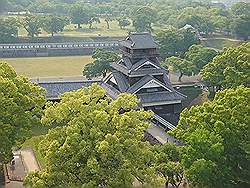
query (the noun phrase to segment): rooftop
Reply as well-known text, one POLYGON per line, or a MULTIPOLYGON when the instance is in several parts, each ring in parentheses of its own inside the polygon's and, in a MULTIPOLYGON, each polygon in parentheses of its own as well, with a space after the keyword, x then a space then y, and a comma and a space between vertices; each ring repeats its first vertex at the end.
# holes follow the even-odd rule
POLYGON ((130 33, 126 39, 121 41, 120 40, 120 45, 132 49, 147 49, 158 48, 158 45, 154 40, 151 34, 147 32, 142 32, 144 33, 130 33))

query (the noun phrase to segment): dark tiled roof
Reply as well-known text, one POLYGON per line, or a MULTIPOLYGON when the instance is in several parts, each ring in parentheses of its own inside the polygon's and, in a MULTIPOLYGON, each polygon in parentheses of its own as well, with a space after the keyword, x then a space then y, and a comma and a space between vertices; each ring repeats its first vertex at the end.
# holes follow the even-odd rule
POLYGON ((163 92, 147 93, 142 94, 138 94, 137 93, 138 99, 139 97, 142 102, 143 103, 147 103, 158 102, 169 101, 184 100, 185 98, 184 96, 179 94, 180 93, 174 92, 165 91, 163 92))
POLYGON ((170 86, 165 83, 161 83, 160 81, 155 79, 153 76, 147 75, 146 75, 133 85, 129 88, 127 92, 132 93, 136 92, 136 91, 142 87, 147 83, 152 80, 156 80, 155 81, 160 83, 166 87, 170 90, 173 90, 170 86))
POLYGON ((112 71, 112 73, 114 77, 121 92, 125 92, 129 87, 129 84, 127 78, 121 73, 117 71, 112 71))
POLYGON ((83 87, 87 87, 94 83, 101 83, 101 81, 99 80, 95 81, 89 80, 85 80, 87 81, 60 81, 48 82, 38 83, 39 86, 43 87, 46 91, 47 92, 46 95, 47 99, 58 99, 60 95, 61 95, 66 92, 77 90, 82 88, 83 87))
POLYGON ((119 91, 110 85, 104 82, 102 82, 101 85, 106 91, 108 96, 112 98, 112 99, 116 99, 120 93, 119 91))
POLYGON ((154 48, 158 48, 158 46, 156 42, 154 40, 151 34, 146 32, 142 33, 130 33, 128 37, 120 42, 120 45, 125 46, 132 49, 145 49, 154 48))

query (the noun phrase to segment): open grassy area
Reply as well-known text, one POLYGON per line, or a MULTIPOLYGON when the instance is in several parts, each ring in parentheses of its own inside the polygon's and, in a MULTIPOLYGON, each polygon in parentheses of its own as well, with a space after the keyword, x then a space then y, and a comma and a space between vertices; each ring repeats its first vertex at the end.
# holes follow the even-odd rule
POLYGON ((43 57, 21 58, 16 58, 0 59, 1 60, 7 61, 10 65, 14 67, 18 74, 24 75, 30 78, 43 77, 50 77, 71 76, 77 76, 82 75, 82 71, 84 66, 89 63, 93 61, 92 57, 90 56, 67 56, 65 57, 43 57))
POLYGON ((240 41, 227 39, 226 38, 224 39, 221 38, 221 39, 212 38, 205 41, 202 41, 202 44, 207 47, 213 48, 221 50, 226 47, 231 47, 239 45, 240 41))
MULTIPOLYGON (((105 36, 123 36, 127 35, 128 31, 133 29, 131 25, 129 26, 125 29, 121 29, 119 26, 117 21, 116 20, 111 22, 109 22, 110 26, 110 29, 107 29, 107 25, 103 18, 99 20, 102 22, 98 23, 93 23, 92 29, 89 29, 89 25, 84 24, 80 25, 83 27, 81 29, 77 29, 75 24, 71 24, 66 26, 63 32, 60 32, 59 35, 68 36, 88 37, 91 36, 91 37, 96 36, 100 36, 98 35, 105 36)), ((27 36, 27 33, 25 29, 24 28, 20 28, 19 31, 19 36, 23 36, 23 37, 27 36)), ((50 36, 50 34, 49 34, 44 31, 42 31, 42 33, 38 36, 50 36)))

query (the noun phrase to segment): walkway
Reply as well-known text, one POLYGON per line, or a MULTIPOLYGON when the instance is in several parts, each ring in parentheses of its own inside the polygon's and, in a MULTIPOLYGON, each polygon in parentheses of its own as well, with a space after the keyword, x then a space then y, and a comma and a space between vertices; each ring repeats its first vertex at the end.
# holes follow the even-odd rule
POLYGON ((14 163, 11 165, 10 163, 6 165, 7 172, 7 176, 9 180, 10 181, 6 184, 5 188, 24 188, 23 183, 24 178, 28 173, 40 170, 40 168, 36 159, 34 153, 32 149, 20 149, 22 150, 15 151, 14 154, 14 160, 13 158, 14 163))

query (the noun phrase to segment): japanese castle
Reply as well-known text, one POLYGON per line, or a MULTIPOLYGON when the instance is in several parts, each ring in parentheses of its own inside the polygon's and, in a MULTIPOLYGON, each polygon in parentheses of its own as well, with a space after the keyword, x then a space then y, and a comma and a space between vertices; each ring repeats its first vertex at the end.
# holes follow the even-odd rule
POLYGON ((111 64, 112 72, 105 78, 101 84, 107 91, 107 95, 114 99, 121 93, 127 92, 128 93, 136 94, 140 101, 142 107, 147 110, 152 110, 155 114, 153 122, 156 126, 163 128, 165 130, 173 129, 177 123, 179 118, 179 114, 182 109, 182 102, 185 98, 185 96, 173 89, 168 77, 168 70, 160 66, 159 55, 157 52, 158 45, 157 45, 150 33, 130 33, 125 40, 120 41, 120 49, 123 57, 118 61, 111 64))

